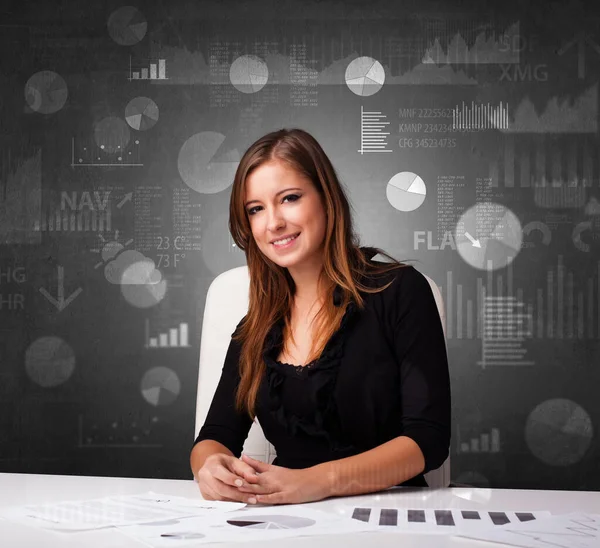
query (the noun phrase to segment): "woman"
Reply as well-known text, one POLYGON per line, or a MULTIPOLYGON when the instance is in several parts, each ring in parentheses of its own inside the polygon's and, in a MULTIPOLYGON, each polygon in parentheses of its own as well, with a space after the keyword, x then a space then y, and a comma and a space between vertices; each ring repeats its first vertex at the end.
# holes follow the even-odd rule
POLYGON ((230 202, 230 231, 236 244, 245 252, 250 274, 249 310, 232 335, 221 377, 207 417, 191 452, 191 467, 204 499, 276 504, 311 502, 328 497, 368 493, 401 484, 427 486, 423 474, 442 465, 448 454, 450 439, 450 387, 445 341, 439 314, 428 281, 412 266, 400 263, 377 248, 360 248, 354 232, 349 204, 331 162, 315 139, 303 130, 278 130, 259 139, 245 152, 235 175, 230 202), (271 465, 240 454, 255 415, 278 455, 271 465), (378 252, 394 262, 386 263, 371 260, 378 252))

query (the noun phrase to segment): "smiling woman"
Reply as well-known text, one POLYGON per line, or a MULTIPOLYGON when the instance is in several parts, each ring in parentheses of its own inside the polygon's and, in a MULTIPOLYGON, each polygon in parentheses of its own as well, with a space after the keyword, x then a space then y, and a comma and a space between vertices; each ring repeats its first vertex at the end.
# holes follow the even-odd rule
POLYGON ((322 254, 327 223, 324 203, 320 194, 309 178, 282 161, 275 159, 263 164, 254 170, 246 179, 246 207, 253 238, 260 251, 280 267, 287 268, 296 285, 296 300, 301 299, 305 301, 316 298, 316 283, 322 264, 322 254))
POLYGON ((423 474, 442 465, 448 454, 450 435, 450 388, 445 341, 439 313, 428 280, 410 265, 401 263, 378 248, 361 247, 353 228, 350 205, 329 158, 314 137, 300 129, 274 131, 258 140, 246 151, 236 171, 230 201, 229 229, 237 246, 245 252, 250 276, 249 309, 232 335, 222 374, 205 422, 192 449, 191 466, 204 498, 250 502, 295 503, 322 499, 329 496, 366 493, 397 485, 427 485, 423 474), (277 458, 270 464, 239 456, 254 417, 258 418, 266 438, 276 447, 277 458), (372 260, 377 253, 390 259, 387 263, 372 260))

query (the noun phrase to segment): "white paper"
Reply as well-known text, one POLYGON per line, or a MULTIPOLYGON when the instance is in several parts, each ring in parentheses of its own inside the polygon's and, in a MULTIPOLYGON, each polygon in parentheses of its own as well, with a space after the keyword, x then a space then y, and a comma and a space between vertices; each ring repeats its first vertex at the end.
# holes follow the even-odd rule
POLYGON ((549 511, 498 511, 479 509, 439 509, 361 506, 347 506, 342 509, 345 515, 356 521, 363 521, 377 527, 378 531, 455 535, 472 531, 486 530, 490 528, 506 527, 511 524, 521 523, 525 520, 535 521, 551 515, 549 511))
POLYGON ((502 543, 514 546, 530 548, 598 548, 600 544, 600 514, 573 513, 562 515, 556 515, 533 522, 508 525, 502 528, 460 535, 470 538, 492 542, 502 543))
POLYGON ((148 492, 144 494, 108 497, 93 499, 22 506, 1 511, 2 517, 28 525, 60 531, 77 531, 94 529, 118 525, 125 525, 155 521, 162 521, 189 516, 208 515, 215 513, 237 510, 247 505, 238 503, 219 501, 208 501, 148 492))
POLYGON ((275 505, 277 506, 253 507, 248 506, 242 510, 203 517, 185 518, 161 524, 151 523, 117 528, 122 532, 134 539, 142 542, 153 548, 161 548, 169 546, 223 542, 227 543, 279 539, 291 537, 352 533, 378 530, 369 524, 350 519, 341 515, 308 508, 304 505, 275 505))

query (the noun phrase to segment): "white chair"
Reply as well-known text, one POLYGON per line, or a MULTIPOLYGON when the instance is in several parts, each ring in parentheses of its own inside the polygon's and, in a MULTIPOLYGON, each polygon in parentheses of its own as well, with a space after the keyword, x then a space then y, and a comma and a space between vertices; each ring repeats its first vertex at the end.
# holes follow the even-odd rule
MULTIPOLYGON (((239 322, 247 312, 249 304, 249 271, 247 265, 226 271, 215 278, 211 284, 207 293, 201 338, 194 438, 205 421, 220 378, 223 365, 232 334, 239 322)), ((275 447, 266 440, 259 422, 255 418, 243 447, 243 452, 256 459, 270 463, 276 455, 275 447)), ((441 467, 424 475, 429 487, 448 487, 450 483, 450 457, 448 457, 441 467)), ((444 305, 440 289, 429 277, 425 276, 431 286, 440 315, 445 336, 446 330, 444 305)))

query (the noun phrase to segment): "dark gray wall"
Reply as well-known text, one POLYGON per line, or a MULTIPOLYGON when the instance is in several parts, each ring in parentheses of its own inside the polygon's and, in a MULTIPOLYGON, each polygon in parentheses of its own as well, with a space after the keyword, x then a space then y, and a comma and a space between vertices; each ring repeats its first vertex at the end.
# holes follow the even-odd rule
POLYGON ((599 449, 600 229, 600 179, 598 127, 599 10, 577 2, 494 4, 458 2, 128 2, 132 11, 115 2, 36 1, 0 7, 1 94, 0 249, 0 471, 189 478, 188 455, 192 439, 200 337, 206 291, 217 274, 246 263, 228 235, 228 204, 235 160, 260 135, 277 128, 300 126, 314 134, 331 158, 347 190, 363 245, 380 246, 398 259, 417 259, 415 266, 438 282, 445 300, 453 398, 452 476, 455 481, 482 486, 594 490, 600 487, 599 449), (363 111, 380 115, 383 152, 368 151, 363 111), (374 84, 367 93, 347 82, 355 68, 363 75, 373 65, 374 84))

